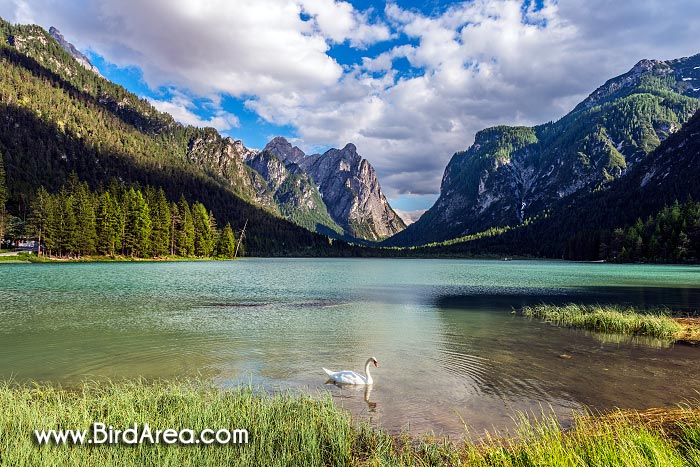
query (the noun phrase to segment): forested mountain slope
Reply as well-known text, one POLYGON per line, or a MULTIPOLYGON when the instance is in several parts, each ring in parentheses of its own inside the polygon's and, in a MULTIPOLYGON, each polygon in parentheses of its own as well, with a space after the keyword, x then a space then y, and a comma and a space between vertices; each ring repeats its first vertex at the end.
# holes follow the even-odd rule
POLYGON ((622 177, 593 193, 581 193, 559 201, 552 208, 517 227, 472 238, 467 238, 423 250, 422 254, 473 254, 528 255, 579 260, 591 260, 700 261, 700 213, 693 200, 700 200, 700 110, 680 130, 669 137, 654 151, 622 177))
POLYGON ((290 254, 345 254, 343 242, 330 243, 327 238, 280 219, 275 205, 258 196, 255 187, 255 175, 243 162, 235 141, 220 136, 215 130, 181 125, 143 100, 83 67, 44 30, 37 26, 17 26, 0 20, 0 151, 3 155, 7 181, 9 212, 19 217, 25 216, 32 197, 41 185, 50 191, 58 191, 72 171, 94 189, 114 177, 123 182, 162 187, 170 201, 177 201, 183 193, 190 202, 201 201, 223 223, 230 222, 236 231, 248 220, 247 252, 257 255, 290 254))
POLYGON ((554 206, 558 202, 575 194, 595 192, 602 189, 640 164, 661 142, 680 128, 698 108, 700 92, 700 54, 692 57, 668 61, 643 60, 625 74, 608 81, 559 121, 533 127, 495 127, 478 132, 473 145, 466 151, 455 154, 445 170, 439 200, 418 221, 387 241, 386 245, 417 245, 474 234, 495 227, 516 226, 554 206))

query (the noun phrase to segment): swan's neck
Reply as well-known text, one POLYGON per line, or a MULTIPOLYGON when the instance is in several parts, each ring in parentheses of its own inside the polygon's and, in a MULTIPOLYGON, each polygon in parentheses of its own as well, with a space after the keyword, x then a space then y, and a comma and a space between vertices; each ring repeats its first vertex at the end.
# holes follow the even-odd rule
POLYGON ((365 368, 365 372, 366 376, 367 384, 372 384, 373 382, 370 372, 370 368, 371 360, 368 360, 366 363, 365 368))

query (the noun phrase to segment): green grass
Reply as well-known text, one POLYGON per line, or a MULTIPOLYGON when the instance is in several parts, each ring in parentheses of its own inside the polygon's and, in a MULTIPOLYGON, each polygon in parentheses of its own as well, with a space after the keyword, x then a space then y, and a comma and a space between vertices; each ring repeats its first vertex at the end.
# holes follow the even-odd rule
POLYGON ((561 326, 566 326, 608 333, 626 334, 671 339, 675 339, 684 328, 675 321, 665 312, 643 313, 634 308, 626 308, 614 305, 589 305, 569 304, 561 306, 542 304, 541 305, 524 307, 521 311, 524 316, 543 320, 561 326))
POLYGON ((23 466, 73 465, 122 466, 169 465, 213 466, 232 465, 349 465, 353 431, 348 415, 338 410, 328 396, 318 399, 307 396, 290 394, 273 396, 255 392, 249 388, 240 388, 224 391, 199 383, 163 383, 124 382, 120 383, 87 383, 74 392, 50 386, 0 386, 0 464, 23 466), (37 446, 32 438, 33 429, 53 429, 59 424, 66 429, 88 429, 93 421, 102 421, 107 425, 126 428, 136 423, 148 423, 153 430, 169 428, 201 430, 205 428, 248 429, 250 444, 219 446, 154 445, 140 446, 37 446))
POLYGON ((127 381, 116 383, 85 383, 76 389, 68 390, 46 385, 17 385, 0 382, 0 465, 25 466, 95 465, 100 467, 161 466, 355 466, 395 466, 462 465, 499 467, 550 466, 700 466, 700 421, 697 407, 678 409, 684 414, 674 426, 649 427, 628 413, 613 417, 578 417, 573 429, 563 430, 554 417, 545 417, 537 421, 524 416, 519 417, 516 431, 505 439, 487 436, 477 443, 430 438, 417 440, 404 436, 391 436, 366 424, 353 421, 348 413, 337 407, 328 395, 313 396, 288 393, 272 395, 245 387, 222 391, 202 382, 160 382, 127 381), (87 429, 94 420, 118 427, 147 423, 153 428, 244 428, 249 430, 249 445, 209 446, 162 445, 39 446, 33 441, 32 430, 56 428, 87 429))

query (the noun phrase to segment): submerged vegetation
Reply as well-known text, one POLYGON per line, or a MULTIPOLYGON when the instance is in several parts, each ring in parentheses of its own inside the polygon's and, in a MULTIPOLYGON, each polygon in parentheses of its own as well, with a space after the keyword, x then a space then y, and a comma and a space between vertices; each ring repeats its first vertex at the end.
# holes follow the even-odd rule
POLYGON ((539 319, 561 326, 566 326, 607 333, 626 334, 653 337, 680 341, 695 342, 700 341, 700 327, 695 319, 673 319, 667 311, 643 312, 631 307, 627 308, 615 305, 582 305, 573 303, 562 306, 544 304, 522 308, 521 313, 526 317, 539 319))
POLYGON ((684 466, 700 464, 700 413, 697 407, 686 406, 649 417, 643 414, 618 412, 606 417, 578 416, 572 429, 564 430, 552 416, 537 421, 521 415, 516 429, 509 438, 483 437, 479 442, 426 438, 415 440, 407 436, 393 436, 362 422, 356 424, 347 412, 337 407, 329 396, 314 397, 307 395, 287 393, 272 395, 243 387, 223 391, 201 382, 158 382, 128 381, 117 383, 86 383, 72 391, 51 386, 0 384, 0 460, 4 465, 27 466, 62 465, 140 466, 145 465, 252 465, 341 466, 364 465, 409 466, 441 465, 506 466, 684 466), (197 446, 179 444, 74 446, 65 444, 39 446, 33 439, 33 429, 88 429, 95 420, 118 428, 148 423, 150 427, 201 430, 207 428, 246 429, 249 433, 248 444, 197 446))

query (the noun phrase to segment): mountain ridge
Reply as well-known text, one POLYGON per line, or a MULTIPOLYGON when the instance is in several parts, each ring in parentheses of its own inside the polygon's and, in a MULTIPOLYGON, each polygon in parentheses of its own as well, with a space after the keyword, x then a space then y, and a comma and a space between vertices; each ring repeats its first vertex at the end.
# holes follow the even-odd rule
POLYGON ((471 147, 454 155, 446 167, 438 200, 420 219, 405 230, 384 242, 387 246, 407 246, 438 242, 473 234, 493 228, 519 225, 554 205, 557 201, 581 191, 590 192, 602 189, 613 180, 622 177, 692 116, 699 106, 700 86, 700 55, 667 61, 641 60, 627 73, 611 79, 597 89, 560 120, 532 127, 493 127, 478 132, 471 147))
POLYGON ((87 69, 93 72, 99 76, 102 76, 99 71, 91 62, 88 57, 79 50, 71 43, 67 41, 57 28, 51 26, 49 29, 49 35, 65 50, 82 65, 87 69))
MULTIPOLYGON (((700 109, 679 131, 670 136, 642 162, 630 170, 627 175, 612 182, 607 189, 589 193, 584 193, 560 200, 544 215, 539 216, 518 227, 470 239, 437 246, 431 253, 460 255, 485 254, 511 255, 516 254, 584 261, 609 260, 615 242, 619 241, 616 229, 623 229, 657 215, 662 209, 673 205, 677 201, 683 203, 690 199, 700 199, 700 178, 688 175, 700 172, 700 109)), ((700 224, 687 228, 694 233, 696 243, 700 239, 700 224)), ((700 252, 700 242, 694 245, 700 252)))
POLYGON ((334 225, 321 224, 332 229, 337 225, 347 237, 373 241, 382 240, 404 229, 406 224, 392 209, 382 191, 374 169, 370 163, 359 155, 355 144, 349 143, 342 149, 331 148, 322 154, 308 155, 282 137, 274 137, 261 153, 277 157, 291 173, 307 175, 308 179, 303 180, 303 186, 307 193, 306 199, 320 199, 334 225))
POLYGON ((326 238, 282 219, 273 206, 266 207, 258 205, 253 171, 244 164, 235 141, 221 136, 214 128, 197 128, 177 123, 170 115, 158 111, 149 102, 89 71, 43 29, 35 25, 14 25, 0 19, 0 125, 0 147, 7 175, 8 209, 17 214, 24 213, 40 185, 51 191, 58 190, 72 172, 95 189, 114 177, 122 182, 162 187, 169 199, 174 201, 185 195, 190 202, 200 201, 212 210, 217 220, 230 223, 235 230, 241 230, 247 220, 246 249, 252 255, 347 255, 354 250, 343 242, 331 242, 326 238))

